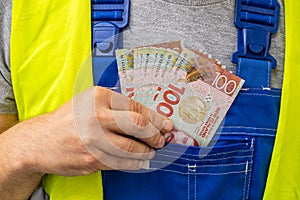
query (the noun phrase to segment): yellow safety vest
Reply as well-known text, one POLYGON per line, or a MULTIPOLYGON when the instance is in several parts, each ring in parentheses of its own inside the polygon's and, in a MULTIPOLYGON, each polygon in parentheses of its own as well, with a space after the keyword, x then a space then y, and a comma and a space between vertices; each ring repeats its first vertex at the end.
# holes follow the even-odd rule
MULTIPOLYGON (((13 0, 11 43, 11 70, 13 86, 20 120, 24 120, 53 110, 63 103, 69 100, 75 94, 92 85, 90 50, 91 39, 90 8, 90 0, 68 0, 64 1, 56 0, 13 0)), ((300 164, 300 109, 299 104, 300 96, 298 91, 300 87, 300 34, 300 22, 298 14, 300 7, 300 0, 285 0, 286 34, 286 46, 285 69, 281 110, 277 135, 266 188, 264 199, 300 199, 300 178, 299 174, 300 164)), ((52 200, 85 199, 102 199, 102 185, 100 172, 88 176, 78 177, 62 177, 54 175, 47 175, 43 180, 43 185, 52 200)))
POLYGON ((282 95, 280 116, 278 128, 269 173, 265 192, 264 196, 264 200, 296 200, 300 199, 300 105, 300 95, 299 91, 300 85, 300 20, 299 16, 300 4, 300 0, 285 0, 285 14, 286 36, 286 44, 285 63, 282 95))
MULTIPOLYGON (((22 121, 35 116, 52 111, 65 102, 71 99, 73 95, 83 90, 92 85, 91 58, 90 60, 91 44, 90 0, 13 0, 12 13, 11 52, 11 69, 12 81, 20 120, 22 121)), ((82 200, 80 199, 98 200, 103 199, 101 173, 99 172, 88 176, 76 177, 63 177, 55 175, 47 175, 43 180, 43 187, 50 196, 51 200, 82 200)))

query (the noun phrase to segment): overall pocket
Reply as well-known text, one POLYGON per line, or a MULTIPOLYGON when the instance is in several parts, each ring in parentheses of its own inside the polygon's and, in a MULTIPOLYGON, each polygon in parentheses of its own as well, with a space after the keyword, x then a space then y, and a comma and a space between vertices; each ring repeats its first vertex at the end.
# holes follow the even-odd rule
POLYGON ((120 200, 124 199, 137 200, 166 200, 170 199, 179 200, 190 200, 194 199, 209 200, 219 200, 261 199, 263 193, 274 140, 276 131, 279 108, 280 96, 280 91, 274 90, 249 90, 241 92, 228 113, 224 122, 213 141, 211 146, 207 147, 188 147, 183 145, 169 144, 162 149, 157 151, 155 158, 151 161, 149 170, 143 170, 131 172, 119 171, 103 171, 104 198, 108 200, 116 199, 120 200))
POLYGON ((190 199, 247 199, 251 177, 251 173, 253 158, 253 150, 254 138, 224 138, 220 137, 219 141, 212 147, 201 148, 197 147, 188 147, 181 145, 169 144, 161 150, 157 151, 155 158, 151 161, 149 170, 142 170, 138 172, 107 171, 103 173, 103 177, 106 199, 139 199, 148 200, 152 199, 160 200, 173 199, 177 200, 190 199), (109 188, 113 188, 113 191, 108 191, 109 188))

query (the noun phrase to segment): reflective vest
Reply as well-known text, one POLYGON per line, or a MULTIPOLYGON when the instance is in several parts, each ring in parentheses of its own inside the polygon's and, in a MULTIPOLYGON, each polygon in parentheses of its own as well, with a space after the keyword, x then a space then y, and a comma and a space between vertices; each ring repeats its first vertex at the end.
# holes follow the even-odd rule
POLYGON ((300 20, 299 16, 300 4, 300 0, 285 0, 284 4, 285 8, 286 43, 285 63, 281 105, 279 122, 269 173, 264 196, 264 200, 272 200, 276 199, 283 200, 295 200, 300 198, 300 119, 300 109, 299 105, 300 101, 300 93, 298 92, 300 87, 300 57, 299 59, 300 51, 300 20))
MULTIPOLYGON (((11 70, 13 86, 20 119, 21 121, 44 113, 51 112, 63 103, 71 99, 73 95, 92 85, 90 50, 91 39, 90 0, 74 0, 70 1, 46 0, 42 1, 24 0, 13 0, 11 43, 11 70)), ((299 34, 300 20, 297 14, 300 9, 300 2, 296 0, 285 0, 286 31, 286 47, 285 70, 282 99, 282 105, 277 136, 264 199, 297 199, 300 195, 300 177, 298 173, 300 166, 299 148, 300 144, 300 128, 299 123, 300 109, 298 103, 300 96, 298 91, 300 87, 300 65, 299 54, 300 38, 299 34)), ((52 200, 85 199, 102 199, 102 184, 100 172, 88 176, 76 177, 64 177, 53 175, 48 175, 43 179, 42 184, 52 200)))
MULTIPOLYGON (((13 0, 12 17, 11 48, 11 73, 15 96, 19 114, 19 119, 22 121, 35 116, 52 111, 65 102, 71 99, 73 95, 83 90, 92 85, 91 58, 90 60, 91 46, 91 29, 90 0, 43 0, 39 1, 33 0, 13 0)), ((96 173, 88 176, 74 177, 63 177, 55 175, 46 175, 42 182, 43 187, 50 196, 51 200, 79 200, 84 199, 95 200, 99 200, 103 198, 101 172, 96 173)))

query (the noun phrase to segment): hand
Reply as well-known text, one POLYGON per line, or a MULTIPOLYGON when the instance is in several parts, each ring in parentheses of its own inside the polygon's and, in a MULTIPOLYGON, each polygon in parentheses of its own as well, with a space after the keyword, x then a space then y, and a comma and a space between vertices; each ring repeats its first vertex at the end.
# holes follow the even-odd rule
POLYGON ((139 169, 145 166, 154 155, 154 148, 160 148, 164 145, 165 141, 162 133, 170 131, 172 127, 171 121, 138 103, 122 95, 100 87, 94 87, 77 96, 53 112, 28 121, 21 127, 31 131, 24 136, 21 144, 25 150, 21 154, 31 158, 31 167, 40 172, 68 176, 89 174, 98 170, 113 169, 139 169))

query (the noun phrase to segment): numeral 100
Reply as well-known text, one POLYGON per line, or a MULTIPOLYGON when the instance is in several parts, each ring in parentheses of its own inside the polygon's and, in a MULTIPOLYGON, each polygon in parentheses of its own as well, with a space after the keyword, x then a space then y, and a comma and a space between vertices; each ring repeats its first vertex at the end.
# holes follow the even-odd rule
POLYGON ((185 88, 179 88, 176 86, 171 84, 170 83, 168 87, 169 89, 164 92, 163 97, 164 102, 161 102, 157 105, 156 110, 156 111, 164 116, 169 117, 170 117, 173 115, 174 111, 173 106, 177 105, 180 101, 180 95, 183 95, 185 91, 185 88), (170 98, 171 97, 173 98, 170 98))
POLYGON ((222 75, 218 72, 216 72, 217 75, 215 79, 212 84, 215 87, 220 90, 224 90, 225 93, 229 95, 233 94, 236 89, 237 85, 236 81, 232 80, 229 80, 228 82, 228 78, 226 76, 222 75))

